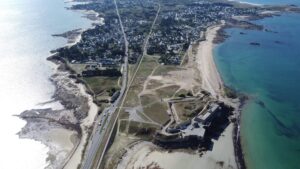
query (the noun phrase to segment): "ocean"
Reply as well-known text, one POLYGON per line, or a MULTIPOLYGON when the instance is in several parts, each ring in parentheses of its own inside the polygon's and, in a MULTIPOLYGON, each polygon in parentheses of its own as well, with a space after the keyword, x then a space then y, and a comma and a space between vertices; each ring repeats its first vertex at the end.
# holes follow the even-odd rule
MULTIPOLYGON (((79 28, 87 28, 91 26, 91 21, 83 18, 81 13, 68 10, 64 8, 70 5, 61 0, 28 0, 24 1, 16 0, 0 0, 0 82, 0 103, 1 107, 0 130, 1 135, 0 146, 0 168, 3 169, 39 169, 47 166, 46 161, 48 148, 38 142, 27 139, 19 139, 16 134, 26 123, 15 116, 26 110, 36 108, 41 108, 40 103, 50 101, 54 90, 53 84, 49 81, 49 77, 54 73, 53 65, 45 59, 50 55, 49 51, 65 45, 67 39, 59 38, 53 38, 51 35, 79 28)), ((58 104, 47 105, 55 109, 58 104)))
MULTIPOLYGON (((263 31, 245 30, 233 28, 225 30, 231 36, 223 43, 218 45, 214 50, 214 58, 220 73, 225 84, 240 92, 245 94, 250 97, 249 103, 243 108, 241 119, 241 127, 242 145, 245 155, 246 164, 249 169, 300 169, 300 100, 300 40, 300 14, 288 14, 286 13, 278 17, 267 18, 254 22, 266 26, 264 27, 272 31, 263 31), (254 46, 249 44, 252 42, 258 42, 261 46, 254 46)), ((260 1, 256 0, 246 2, 265 4, 300 4, 300 2, 295 0, 291 1, 267 0, 260 1)))

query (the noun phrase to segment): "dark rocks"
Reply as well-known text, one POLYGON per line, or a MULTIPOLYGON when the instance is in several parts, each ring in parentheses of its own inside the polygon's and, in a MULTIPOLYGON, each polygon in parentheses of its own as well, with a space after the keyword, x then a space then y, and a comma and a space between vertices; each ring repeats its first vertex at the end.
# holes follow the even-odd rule
POLYGON ((260 43, 256 42, 251 42, 250 45, 256 46, 260 46, 260 43))

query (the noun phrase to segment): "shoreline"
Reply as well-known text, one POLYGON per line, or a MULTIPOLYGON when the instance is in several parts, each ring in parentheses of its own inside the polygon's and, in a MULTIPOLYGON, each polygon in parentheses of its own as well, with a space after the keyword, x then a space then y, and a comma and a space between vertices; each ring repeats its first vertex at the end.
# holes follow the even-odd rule
MULTIPOLYGON (((82 120, 80 126, 82 133, 78 143, 72 150, 62 166, 62 168, 67 169, 71 169, 78 168, 81 164, 82 160, 84 156, 85 150, 88 143, 91 131, 93 124, 98 112, 98 106, 94 103, 93 94, 88 87, 84 82, 80 81, 76 78, 71 77, 73 71, 68 65, 68 64, 61 60, 58 60, 54 57, 56 53, 54 53, 46 59, 57 66, 56 72, 67 72, 68 76, 67 78, 75 83, 80 91, 80 94, 88 99, 88 103, 89 109, 87 117, 82 120)), ((103 18, 99 17, 99 14, 94 11, 86 10, 74 10, 67 7, 67 10, 77 11, 83 14, 83 17, 88 19, 92 21, 91 27, 84 29, 77 29, 73 30, 57 35, 57 37, 62 37, 67 39, 68 43, 64 47, 71 47, 81 41, 82 33, 90 29, 94 29, 95 25, 103 24, 103 18)), ((70 1, 71 3, 76 1, 70 1)))
POLYGON ((210 92, 212 96, 217 97, 222 97, 223 83, 223 82, 216 66, 215 63, 213 56, 213 50, 215 46, 214 41, 214 40, 217 36, 218 32, 225 24, 223 23, 220 25, 218 25, 207 28, 207 29, 204 34, 205 40, 200 42, 197 48, 196 61, 198 70, 201 72, 202 82, 202 88, 210 92))
MULTIPOLYGON (((226 97, 224 97, 224 84, 215 63, 213 54, 213 50, 216 44, 215 39, 220 36, 225 39, 224 35, 220 35, 223 29, 229 28, 223 22, 221 26, 217 26, 209 27, 205 33, 208 40, 200 42, 198 49, 202 52, 203 57, 200 57, 200 61, 198 62, 198 66, 203 78, 203 82, 202 87, 210 92, 214 96, 224 102, 234 106, 237 110, 236 111, 236 121, 232 130, 232 140, 238 144, 234 144, 234 149, 235 157, 237 162, 238 168, 246 168, 244 167, 240 167, 245 165, 244 163, 243 154, 240 142, 239 128, 240 109, 243 104, 238 101, 234 103, 226 97)), ((80 95, 85 97, 88 101, 89 111, 92 111, 92 113, 89 112, 86 118, 82 119, 76 124, 79 125, 80 130, 78 138, 79 140, 70 153, 70 156, 66 158, 66 160, 63 165, 63 168, 74 168, 80 164, 83 157, 84 150, 89 137, 89 133, 88 128, 92 126, 93 117, 87 117, 91 114, 97 115, 97 110, 91 110, 91 107, 95 106, 92 96, 89 92, 88 88, 83 82, 79 82, 75 79, 69 76, 72 74, 68 67, 67 63, 55 60, 51 55, 48 59, 59 67, 61 66, 67 68, 64 70, 60 70, 58 67, 55 74, 66 73, 65 78, 71 81, 79 90, 80 95)), ((71 41, 64 47, 70 47, 77 43, 81 40, 81 34, 88 29, 83 30, 81 29, 80 31, 76 30, 66 32, 66 33, 54 35, 66 38, 71 41)), ((80 10, 80 12, 84 11, 88 13, 96 13, 92 11, 80 10)), ((103 20, 99 19, 98 21, 99 23, 103 20)), ((61 101, 60 99, 54 99, 57 101, 61 101)), ((99 17, 99 15, 95 15, 95 17, 99 17)), ((87 16, 86 18, 91 19, 87 16)))
MULTIPOLYGON (((241 147, 234 145, 237 143, 239 136, 235 135, 236 131, 239 127, 239 120, 234 121, 229 124, 218 140, 213 140, 214 146, 211 151, 200 152, 190 149, 177 149, 179 150, 164 149, 157 146, 150 142, 146 141, 126 148, 126 153, 123 154, 118 163, 117 168, 128 168, 151 167, 170 169, 179 169, 186 166, 182 166, 180 160, 185 159, 190 165, 188 167, 192 168, 196 166, 198 167, 209 168, 223 167, 240 169, 244 169, 243 165, 244 161, 243 156, 240 156, 237 152, 241 151, 241 147)), ((207 29, 204 33, 206 37, 206 40, 200 42, 197 48, 196 61, 197 69, 201 72, 202 80, 202 86, 210 92, 216 98, 235 108, 234 115, 238 119, 242 104, 239 99, 231 99, 225 96, 223 90, 224 84, 216 66, 214 61, 213 50, 216 45, 215 40, 219 34, 219 30, 226 26, 224 22, 220 25, 215 25, 207 29)))
MULTIPOLYGON (((73 71, 68 65, 65 61, 59 60, 55 58, 55 53, 51 52, 54 53, 46 59, 57 66, 56 72, 67 72, 68 76, 67 78, 75 83, 80 91, 80 94, 88 99, 89 110, 87 114, 87 117, 83 119, 80 125, 81 131, 81 136, 78 143, 72 150, 62 166, 62 168, 67 169, 71 169, 78 168, 81 164, 82 160, 84 157, 85 150, 88 145, 89 138, 92 131, 94 120, 96 118, 98 111, 98 106, 94 103, 93 94, 87 85, 82 81, 77 79, 72 76, 73 71)), ((61 37, 65 38, 69 42, 63 47, 71 47, 81 41, 82 33, 90 29, 92 29, 97 25, 103 24, 103 18, 96 12, 92 10, 74 10, 70 8, 74 5, 71 5, 71 7, 65 9, 69 10, 82 13, 83 15, 82 17, 92 21, 91 26, 85 29, 77 29, 65 32, 66 33, 59 34, 55 37, 61 37)), ((72 3, 77 1, 75 0, 70 1, 65 3, 72 3)))
MULTIPOLYGON (((236 168, 242 169, 246 168, 241 145, 240 140, 240 115, 242 106, 244 105, 243 100, 237 99, 231 99, 225 96, 224 88, 226 87, 222 80, 214 60, 213 50, 217 43, 223 42, 228 36, 224 33, 224 29, 234 27, 238 27, 248 29, 263 30, 263 26, 257 25, 247 21, 254 20, 273 16, 273 14, 265 13, 267 14, 262 13, 261 15, 255 17, 245 18, 241 18, 241 20, 234 22, 233 20, 226 22, 222 21, 221 25, 215 25, 209 28, 205 32, 207 40, 200 42, 198 49, 199 53, 199 48, 205 49, 203 53, 204 57, 201 57, 200 61, 198 62, 198 66, 203 78, 202 87, 210 92, 214 96, 218 99, 231 106, 235 108, 234 117, 235 121, 230 128, 230 132, 225 135, 231 139, 233 148, 232 147, 233 154, 229 157, 235 159, 237 167, 236 168), (211 29, 213 30, 211 33, 211 29)), ((74 43, 66 47, 70 47, 80 41, 81 37, 81 33, 85 31, 84 29, 80 34, 79 38, 74 43)), ((85 9, 80 11, 86 11, 85 9)))
POLYGON ((93 102, 92 96, 87 93, 83 84, 76 83, 75 80, 70 78, 68 72, 57 69, 55 74, 52 76, 51 80, 55 86, 56 90, 53 96, 54 101, 62 104, 63 108, 57 110, 52 108, 42 109, 34 109, 25 111, 17 116, 26 121, 26 125, 21 130, 18 134, 20 138, 26 138, 35 140, 40 142, 49 148, 47 161, 47 167, 62 168, 76 168, 80 163, 83 150, 89 134, 90 126, 92 126, 94 117, 95 117, 98 111, 97 107, 93 102), (65 144, 63 143, 69 139, 72 144, 65 144))
MULTIPOLYGON (((224 88, 226 87, 224 83, 217 67, 215 63, 215 58, 213 51, 216 45, 224 42, 228 36, 224 34, 224 30, 230 27, 224 21, 220 25, 209 27, 205 33, 206 37, 206 40, 199 44, 198 50, 205 50, 200 52, 200 56, 204 62, 204 64, 209 65, 209 67, 204 67, 199 64, 199 68, 200 72, 206 73, 205 77, 211 78, 204 80, 204 87, 208 85, 209 92, 217 94, 218 99, 233 107, 234 109, 235 122, 233 122, 232 134, 231 135, 233 143, 234 149, 234 156, 238 169, 246 169, 245 161, 243 152, 241 144, 240 133, 240 118, 242 109, 245 104, 244 98, 238 97, 236 99, 232 99, 226 96, 226 93, 224 93, 224 88), (219 39, 223 39, 220 42, 219 39)), ((199 56, 199 52, 197 55, 199 56)))
MULTIPOLYGON (((53 59, 55 49, 50 51, 51 55, 46 58, 49 62, 50 66, 54 70, 52 75, 49 79, 55 87, 55 91, 50 102, 43 103, 43 106, 49 106, 53 103, 58 103, 60 108, 46 108, 27 110, 16 116, 25 121, 25 125, 18 134, 20 138, 24 138, 34 140, 40 142, 48 148, 46 163, 44 168, 60 168, 73 169, 80 166, 84 151, 88 142, 89 134, 95 118, 98 112, 98 107, 93 101, 93 97, 84 84, 69 76, 73 73, 67 68, 65 64, 60 61, 53 59), (86 117, 76 117, 76 108, 74 109, 78 103, 78 108, 83 107, 85 110, 86 117), (50 117, 48 116, 54 112, 53 116, 57 115, 59 117, 50 117), (73 108, 75 111, 71 112, 73 108)), ((81 34, 87 30, 94 28, 94 26, 103 23, 103 18, 98 18, 99 14, 93 11, 83 10, 71 10, 80 12, 84 15, 82 17, 92 20, 90 27, 85 29, 77 29, 58 34, 51 35, 54 37, 61 37, 67 39, 67 43, 63 47, 70 47, 81 41, 81 34)))
POLYGON ((231 124, 233 124, 231 138, 233 142, 234 159, 238 169, 244 169, 246 168, 244 159, 243 152, 240 141, 240 117, 242 109, 244 102, 242 98, 232 99, 228 98, 224 92, 225 85, 220 74, 218 69, 215 63, 214 55, 213 51, 217 44, 221 43, 226 40, 227 36, 223 31, 228 27, 227 23, 223 22, 219 25, 210 27, 206 30, 205 35, 206 40, 201 42, 198 47, 197 57, 201 58, 198 64, 199 71, 204 74, 203 78, 206 77, 203 81, 203 87, 207 89, 210 93, 215 94, 218 99, 228 104, 234 108, 234 114, 236 121, 231 124), (210 65, 208 66, 202 66, 205 65, 210 65))

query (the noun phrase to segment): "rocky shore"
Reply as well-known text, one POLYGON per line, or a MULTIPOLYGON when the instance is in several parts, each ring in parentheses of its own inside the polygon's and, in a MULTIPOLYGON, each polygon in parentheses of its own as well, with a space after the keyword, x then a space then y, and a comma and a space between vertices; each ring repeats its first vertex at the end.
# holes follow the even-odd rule
MULTIPOLYGON (((276 33, 271 30, 265 29, 263 25, 258 25, 252 22, 253 21, 263 19, 269 17, 279 16, 283 12, 295 12, 299 13, 299 8, 292 6, 258 6, 262 8, 262 12, 257 16, 243 17, 235 17, 231 20, 225 22, 225 24, 221 25, 217 32, 216 36, 214 38, 213 43, 216 44, 223 43, 229 36, 225 31, 226 29, 235 28, 239 28, 249 30, 266 31, 276 33)), ((233 140, 235 160, 237 165, 237 168, 241 169, 245 169, 247 168, 242 147, 240 131, 240 120, 243 106, 245 105, 248 99, 247 96, 236 92, 231 89, 227 89, 233 92, 236 97, 234 103, 229 98, 225 99, 234 104, 231 104, 235 109, 235 117, 233 125, 232 134, 232 140, 233 140)), ((258 46, 261 44, 254 42, 249 44, 258 46)), ((223 87, 225 85, 222 83, 223 87)), ((252 4, 247 4, 250 5, 252 4)))
POLYGON ((67 39, 68 40, 68 44, 71 44, 76 43, 77 40, 80 35, 83 31, 82 29, 76 29, 74 30, 68 31, 64 33, 60 34, 54 34, 51 36, 56 37, 62 37, 67 39))
MULTIPOLYGON (((27 123, 18 134, 22 138, 27 138, 39 141, 46 145, 50 149, 48 153, 48 159, 49 164, 47 168, 75 168, 80 164, 83 153, 91 131, 91 126, 93 125, 93 121, 97 113, 97 106, 93 102, 92 97, 88 94, 86 89, 83 84, 78 84, 75 79, 70 78, 70 70, 72 72, 64 62, 52 56, 49 60, 59 65, 56 69, 58 71, 49 79, 52 81, 56 88, 53 98, 54 102, 61 104, 63 108, 55 109, 51 108, 27 110, 20 114, 19 117, 27 122, 27 123)), ((274 14, 263 14, 263 15, 251 18, 241 18, 233 20, 227 22, 217 30, 216 36, 214 36, 213 43, 221 43, 228 37, 224 30, 233 27, 237 27, 247 29, 263 30, 263 26, 254 24, 248 21, 265 17, 272 17, 274 14)), ((246 168, 240 141, 240 117, 241 107, 243 102, 236 99, 236 119, 232 134, 235 158, 237 162, 238 168, 242 169, 246 168)), ((218 82, 216 83, 212 82, 214 91, 210 93, 217 95, 220 95, 222 89, 219 75, 215 68, 212 58, 210 58, 210 63, 206 64, 208 67, 206 76, 209 83, 211 82, 210 75, 212 69, 211 65, 213 65, 214 77, 218 82)), ((77 42, 83 30, 79 29, 74 30, 66 32, 67 33, 52 35, 67 38, 69 43, 73 44, 77 42)), ((102 21, 95 15, 90 13, 85 17, 87 17, 96 21, 102 21)), ((209 44, 209 50, 212 50, 212 44, 209 44)), ((207 85, 211 87, 211 83, 207 85)))
MULTIPOLYGON (((55 87, 55 91, 50 101, 41 104, 43 108, 37 109, 27 110, 16 116, 26 121, 26 125, 17 133, 20 138, 32 139, 40 142, 48 147, 47 169, 66 168, 74 169, 80 165, 84 150, 90 134, 94 119, 98 112, 98 107, 93 103, 93 99, 84 85, 71 76, 72 71, 62 60, 58 60, 55 56, 55 49, 50 53, 54 54, 46 59, 55 64, 54 68, 55 72, 49 79, 55 87), (53 103, 58 106, 53 107, 53 103)), ((66 47, 74 45, 81 39, 81 34, 86 30, 80 29, 76 29, 60 34, 54 34, 53 37, 62 37, 67 39, 67 43, 66 47)), ((102 19, 93 11, 82 11, 85 17, 93 21, 93 25, 102 23, 102 19)))
POLYGON ((53 100, 61 104, 63 108, 57 109, 50 108, 42 109, 38 109, 28 110, 23 112, 18 116, 22 119, 26 121, 27 123, 18 134, 22 138, 27 138, 36 140, 41 142, 50 148, 48 155, 50 155, 48 159, 50 168, 60 168, 65 163, 65 159, 70 155, 71 155, 72 149, 76 148, 80 142, 81 137, 82 139, 83 132, 87 132, 82 126, 84 119, 88 118, 88 113, 90 109, 89 97, 88 99, 87 94, 83 93, 79 84, 76 84, 74 80, 69 78, 69 73, 65 71, 59 71, 51 77, 51 81, 52 81, 56 88, 55 92, 53 96, 53 100), (55 136, 51 136, 52 131, 60 131, 64 133, 71 133, 69 138, 65 138, 71 140, 72 145, 67 146, 70 148, 61 147, 59 142, 51 142, 55 136))

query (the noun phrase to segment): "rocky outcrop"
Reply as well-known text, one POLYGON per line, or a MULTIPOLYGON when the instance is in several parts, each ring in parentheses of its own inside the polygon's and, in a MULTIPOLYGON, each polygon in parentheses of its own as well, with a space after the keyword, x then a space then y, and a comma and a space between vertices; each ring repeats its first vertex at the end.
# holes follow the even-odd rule
MULTIPOLYGON (((75 80, 69 78, 69 73, 62 71, 60 71, 51 77, 51 81, 55 84, 56 89, 53 97, 53 101, 43 104, 43 107, 47 107, 47 104, 55 102, 61 105, 60 108, 56 109, 51 108, 27 110, 23 112, 19 115, 16 115, 27 122, 25 126, 21 130, 18 134, 20 138, 24 138, 31 139, 41 142, 49 148, 48 157, 49 166, 45 168, 62 168, 68 158, 72 154, 71 150, 75 149, 80 142, 83 133, 81 123, 88 115, 89 108, 88 99, 86 96, 81 93, 79 86, 75 82, 75 80), (54 142, 52 137, 54 132, 54 137, 62 137, 60 136, 56 136, 57 131, 60 131, 71 136, 64 136, 64 139, 68 139, 68 142, 72 142, 74 144, 67 148, 57 144, 59 142, 54 142)), ((48 107, 53 107, 49 105, 48 107)))

